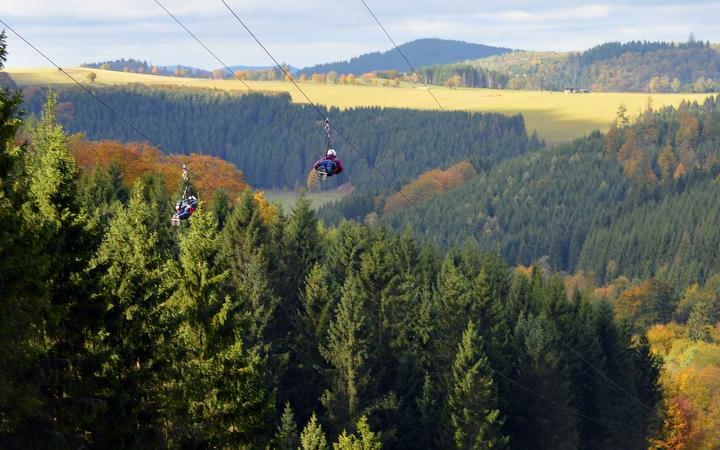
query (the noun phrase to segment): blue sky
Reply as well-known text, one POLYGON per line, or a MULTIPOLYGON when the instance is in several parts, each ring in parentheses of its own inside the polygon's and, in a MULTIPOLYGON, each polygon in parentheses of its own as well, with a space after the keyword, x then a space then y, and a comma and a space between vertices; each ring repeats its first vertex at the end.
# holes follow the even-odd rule
MULTIPOLYGON (((662 40, 685 41, 692 31, 698 39, 720 42, 720 1, 613 1, 609 2, 494 0, 366 0, 396 41, 403 42, 424 37, 437 37, 530 50, 581 50, 609 40, 662 40)), ((151 0, 0 0, 0 17, 63 66, 125 57, 145 60, 157 65, 185 64, 203 68, 216 68, 218 63, 182 30, 151 0)), ((360 0, 227 0, 277 58, 299 67, 344 59, 366 52, 389 49, 390 44, 364 8, 360 0)), ((268 59, 218 0, 160 0, 228 64, 269 65, 268 59)), ((46 62, 10 33, 8 67, 48 66, 46 62)))

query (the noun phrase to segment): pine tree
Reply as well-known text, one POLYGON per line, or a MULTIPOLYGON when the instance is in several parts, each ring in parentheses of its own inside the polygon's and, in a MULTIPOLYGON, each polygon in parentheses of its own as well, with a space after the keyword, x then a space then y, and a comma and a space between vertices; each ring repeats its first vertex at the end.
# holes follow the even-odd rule
POLYGON ((146 186, 141 181, 136 184, 128 206, 121 208, 110 224, 104 240, 91 264, 91 269, 101 272, 102 300, 107 311, 103 319, 103 328, 90 341, 89 346, 104 359, 97 373, 109 414, 98 421, 97 444, 102 446, 129 447, 140 445, 161 445, 168 412, 163 406, 167 401, 168 365, 172 358, 168 351, 172 328, 163 314, 163 303, 168 297, 166 254, 161 253, 159 232, 154 227, 155 218, 145 197, 146 186), (115 415, 114 411, 123 411, 123 415, 115 415), (111 426, 100 425, 106 420, 111 426))
POLYGON ((497 408, 497 394, 488 362, 487 357, 483 355, 482 341, 470 320, 462 337, 453 367, 453 383, 447 401, 447 409, 453 425, 455 442, 458 449, 480 449, 501 448, 507 445, 508 439, 502 435, 500 430, 504 421, 500 416, 500 412, 497 408))
POLYGON ((379 433, 372 432, 367 422, 367 418, 363 416, 356 422, 356 427, 358 435, 353 434, 349 434, 344 430, 338 438, 338 442, 333 444, 333 450, 378 450, 382 449, 382 445, 379 433))
POLYGON ((317 420, 314 411, 308 423, 301 433, 300 440, 302 450, 327 450, 327 441, 321 425, 317 420))
POLYGON ((306 278, 305 285, 305 291, 300 297, 300 306, 294 319, 294 339, 292 357, 295 363, 290 366, 287 375, 289 381, 290 389, 287 395, 292 397, 300 416, 309 416, 312 411, 320 407, 319 399, 325 387, 322 371, 326 363, 319 350, 321 346, 327 339, 328 330, 337 303, 336 290, 331 284, 330 273, 324 265, 316 264, 310 271, 306 278))
POLYGON ((269 230, 260 215, 260 209, 254 200, 252 192, 248 189, 238 199, 221 234, 221 257, 228 262, 230 282, 234 288, 240 291, 240 297, 245 300, 245 309, 251 316, 251 326, 245 340, 248 345, 262 347, 264 351, 268 351, 267 330, 279 301, 270 284, 268 254, 269 230))
POLYGON ((298 448, 299 440, 293 412, 289 402, 286 402, 281 419, 281 423, 278 427, 275 437, 276 444, 279 450, 295 450, 298 448))
POLYGON ((242 338, 248 328, 247 319, 248 313, 240 292, 231 289, 228 282, 229 274, 226 263, 221 257, 220 241, 216 233, 216 223, 212 215, 204 213, 200 207, 190 220, 190 230, 181 236, 179 257, 169 277, 169 283, 175 282, 175 290, 166 306, 172 310, 171 315, 180 321, 177 337, 173 340, 174 352, 185 356, 178 364, 187 376, 182 385, 184 407, 189 409, 179 417, 190 419, 186 427, 200 429, 195 433, 190 433, 194 440, 218 447, 256 444, 265 431, 265 423, 272 409, 272 399, 265 386, 266 380, 261 359, 243 346, 242 338))
POLYGON ((365 389, 370 381, 370 378, 366 364, 368 357, 367 326, 363 311, 365 300, 361 297, 357 279, 352 275, 342 288, 343 294, 336 311, 334 320, 330 324, 327 343, 319 350, 330 367, 328 374, 329 387, 322 396, 322 402, 327 411, 328 418, 335 428, 339 429, 353 423, 358 417, 363 405, 365 389))
POLYGON ((81 207, 79 187, 80 171, 76 161, 70 155, 67 136, 55 119, 56 96, 50 93, 40 119, 32 132, 32 151, 26 161, 29 178, 29 202, 25 212, 41 225, 43 231, 40 241, 49 269, 45 279, 52 311, 51 321, 45 324, 44 339, 49 348, 40 363, 49 367, 46 377, 38 379, 46 398, 46 415, 56 418, 47 422, 48 426, 73 444, 85 441, 76 430, 82 430, 94 420, 103 406, 96 396, 93 385, 84 381, 92 378, 94 360, 86 357, 87 337, 99 331, 98 306, 89 300, 97 287, 94 278, 86 276, 86 269, 99 241, 100 234, 93 229, 81 207))
MULTIPOLYGON (((24 162, 29 149, 27 145, 15 145, 15 137, 22 124, 21 119, 22 98, 19 93, 12 93, 8 90, 0 89, 0 176, 0 272, 0 352, 2 359, 0 370, 0 447, 12 448, 18 442, 33 445, 31 439, 36 436, 38 446, 48 437, 37 424, 44 419, 42 395, 32 374, 38 372, 40 356, 45 352, 44 333, 47 326, 52 326, 56 323, 52 318, 46 282, 49 266, 47 258, 43 253, 41 237, 42 233, 38 223, 24 213, 29 206, 28 185, 29 181, 24 162), (27 426, 33 422, 37 426, 27 426)), ((6 60, 6 36, 4 31, 0 31, 0 70, 6 60)))
POLYGON ((471 316, 471 310, 473 299, 473 286, 457 268, 452 257, 448 256, 444 262, 438 275, 437 288, 437 306, 434 341, 437 348, 434 352, 438 359, 437 368, 445 373, 449 373, 452 362, 465 325, 471 316))

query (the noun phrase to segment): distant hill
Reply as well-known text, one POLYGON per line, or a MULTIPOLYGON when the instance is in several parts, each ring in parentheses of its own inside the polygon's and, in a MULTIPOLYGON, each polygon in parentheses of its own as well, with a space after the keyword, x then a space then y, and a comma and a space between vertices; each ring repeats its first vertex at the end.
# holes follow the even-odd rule
POLYGON ((168 66, 157 66, 161 69, 169 73, 176 73, 178 70, 182 71, 186 71, 192 77, 200 77, 205 78, 211 75, 210 71, 194 67, 181 65, 170 65, 168 66))
POLYGON ((705 42, 691 41, 684 43, 634 41, 625 43, 611 42, 600 45, 583 52, 568 53, 516 51, 460 64, 427 67, 424 74, 431 84, 448 84, 473 87, 492 87, 512 89, 537 89, 560 90, 567 88, 584 88, 592 91, 613 92, 720 92, 720 48, 705 42))
MULTIPOLYGON (((468 60, 474 60, 511 51, 511 49, 464 42, 460 41, 427 38, 413 41, 398 46, 416 68, 429 65, 446 64, 468 60)), ((396 49, 393 48, 384 52, 374 52, 351 58, 350 60, 312 66, 304 68, 300 72, 309 75, 313 73, 326 73, 333 71, 340 73, 347 73, 360 74, 376 70, 395 70, 405 72, 409 70, 408 66, 396 49)))
POLYGON ((207 78, 212 76, 212 72, 202 69, 181 65, 159 66, 154 66, 150 65, 145 61, 136 60, 131 58, 127 59, 120 59, 94 63, 85 63, 80 66, 82 67, 106 70, 127 72, 134 73, 160 75, 171 75, 195 78, 207 78))
MULTIPOLYGON (((255 66, 237 65, 232 66, 228 66, 231 70, 235 71, 239 70, 244 71, 264 71, 270 69, 275 69, 277 66, 255 66)), ((292 66, 287 66, 287 68, 291 74, 299 73, 300 69, 299 68, 292 66)))

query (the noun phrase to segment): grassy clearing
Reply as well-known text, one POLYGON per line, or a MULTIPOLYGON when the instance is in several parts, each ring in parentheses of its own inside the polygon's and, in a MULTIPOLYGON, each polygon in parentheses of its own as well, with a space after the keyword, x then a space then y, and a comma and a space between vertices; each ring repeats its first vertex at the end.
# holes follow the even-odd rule
MULTIPOLYGON (((498 90, 465 88, 455 89, 433 86, 433 92, 446 109, 513 114, 523 113, 529 132, 535 130, 542 138, 551 143, 569 140, 582 136, 595 129, 605 130, 614 117, 619 105, 625 103, 629 115, 636 115, 647 106, 648 100, 652 99, 654 107, 677 106, 684 100, 704 101, 708 94, 594 93, 588 94, 568 94, 552 92, 498 90)), ((313 101, 324 105, 344 108, 368 106, 395 107, 417 109, 438 109, 423 87, 408 85, 397 88, 376 86, 338 85, 304 83, 301 87, 313 101)), ((106 86, 139 83, 151 86, 172 85, 242 91, 247 90, 238 80, 212 80, 145 75, 92 69, 77 68, 67 70, 80 81, 87 82, 87 74, 92 71, 98 75, 94 86, 106 86)), ((6 69, 19 86, 67 85, 73 82, 56 69, 16 69, 6 69)), ((290 82, 262 82, 248 82, 252 89, 260 91, 288 92, 296 103, 307 102, 290 82)))
MULTIPOLYGON (((268 190, 264 191, 266 198, 272 203, 280 205, 286 213, 291 211, 295 206, 297 200, 302 195, 299 191, 268 190)), ((317 209, 326 204, 336 200, 339 200, 348 195, 347 191, 341 192, 334 190, 333 191, 317 192, 313 192, 305 193, 305 197, 310 200, 314 209, 317 209)))

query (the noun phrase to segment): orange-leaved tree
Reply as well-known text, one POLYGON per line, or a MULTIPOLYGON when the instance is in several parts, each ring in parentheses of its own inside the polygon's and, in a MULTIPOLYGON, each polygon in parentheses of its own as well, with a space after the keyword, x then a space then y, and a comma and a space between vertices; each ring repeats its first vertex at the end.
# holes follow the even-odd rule
POLYGON ((176 192, 181 183, 182 170, 180 163, 187 165, 191 172, 192 183, 198 189, 198 194, 209 199, 214 191, 224 189, 232 201, 249 186, 244 182, 242 172, 230 163, 215 157, 197 154, 168 156, 157 149, 146 144, 130 143, 125 144, 115 141, 89 141, 82 139, 75 139, 71 144, 71 153, 85 171, 90 174, 98 165, 107 169, 111 161, 117 161, 123 169, 124 182, 130 187, 145 171, 161 174, 169 193, 176 192))
POLYGON ((478 175, 473 166, 468 161, 463 161, 445 170, 435 169, 426 172, 413 181, 401 188, 400 192, 389 196, 384 207, 384 212, 389 213, 409 207, 411 202, 422 202, 437 194, 451 190, 460 187, 469 180, 478 175))

